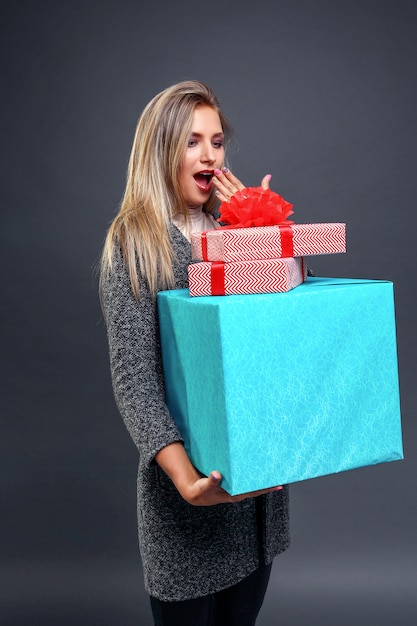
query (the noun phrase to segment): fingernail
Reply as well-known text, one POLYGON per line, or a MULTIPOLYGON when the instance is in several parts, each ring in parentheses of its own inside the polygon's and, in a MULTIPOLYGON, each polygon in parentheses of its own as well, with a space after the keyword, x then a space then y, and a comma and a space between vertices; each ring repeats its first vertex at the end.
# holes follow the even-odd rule
POLYGON ((272 177, 271 173, 270 175, 269 173, 266 177, 268 181, 270 181, 272 177))
POLYGON ((224 174, 225 172, 225 174, 229 173, 229 169, 227 167, 223 167, 222 170, 224 174))
POLYGON ((214 172, 217 176, 220 175, 221 175, 221 173, 220 169, 216 169, 214 172))
POLYGON ((275 488, 275 491, 279 491, 283 489, 283 487, 281 486, 279 486, 275 488))

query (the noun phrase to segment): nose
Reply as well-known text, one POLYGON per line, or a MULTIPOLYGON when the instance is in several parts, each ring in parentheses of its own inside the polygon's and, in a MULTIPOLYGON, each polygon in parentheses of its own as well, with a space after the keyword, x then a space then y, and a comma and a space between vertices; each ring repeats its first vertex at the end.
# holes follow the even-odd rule
POLYGON ((216 156, 214 148, 211 142, 207 142, 204 146, 200 157, 202 162, 213 164, 216 160, 216 156))

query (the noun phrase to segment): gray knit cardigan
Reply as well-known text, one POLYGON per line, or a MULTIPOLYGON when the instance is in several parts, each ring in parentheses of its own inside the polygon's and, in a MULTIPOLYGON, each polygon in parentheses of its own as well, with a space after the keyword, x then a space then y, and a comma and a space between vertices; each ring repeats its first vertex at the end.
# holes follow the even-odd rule
MULTIPOLYGON (((112 381, 116 402, 127 428, 139 451, 139 464, 137 490, 139 544, 144 573, 145 588, 150 595, 167 601, 184 600, 209 594, 235 584, 255 570, 260 562, 270 563, 275 556, 289 546, 288 513, 288 489, 238 503, 217 505, 206 507, 192 506, 182 499, 172 482, 153 459, 158 451, 172 442, 183 440, 166 406, 160 348, 156 299, 150 295, 145 281, 140 278, 140 298, 138 302, 133 296, 128 275, 121 253, 117 249, 113 269, 108 279, 103 281, 101 296, 108 336, 112 381)), ((171 237, 175 257, 174 268, 175 288, 188 288, 187 265, 191 262, 190 244, 176 227, 171 226, 171 237)))

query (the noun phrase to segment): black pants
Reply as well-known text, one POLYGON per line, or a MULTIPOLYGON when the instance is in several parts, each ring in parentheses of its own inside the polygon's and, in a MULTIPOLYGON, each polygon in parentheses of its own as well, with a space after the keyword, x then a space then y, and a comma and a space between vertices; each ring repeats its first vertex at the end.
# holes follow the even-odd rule
POLYGON ((212 595, 190 600, 175 602, 165 602, 150 597, 155 626, 254 626, 263 601, 269 580, 272 564, 261 567, 239 583, 231 587, 212 595))

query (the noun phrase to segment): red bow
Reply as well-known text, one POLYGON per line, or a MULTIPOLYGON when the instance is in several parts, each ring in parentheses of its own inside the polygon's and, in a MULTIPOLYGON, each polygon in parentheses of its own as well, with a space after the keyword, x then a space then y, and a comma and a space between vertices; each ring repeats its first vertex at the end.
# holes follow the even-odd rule
POLYGON ((216 221, 225 223, 233 228, 244 228, 260 226, 269 226, 281 224, 285 221, 289 224, 295 223, 291 221, 286 221, 289 216, 294 213, 292 204, 286 201, 283 197, 269 189, 264 189, 261 187, 245 188, 235 193, 228 202, 223 202, 219 208, 220 218, 216 221))

